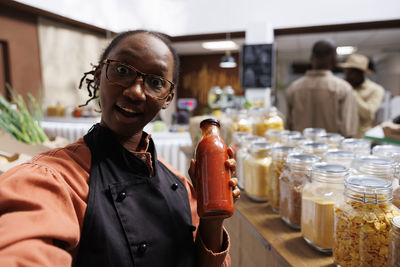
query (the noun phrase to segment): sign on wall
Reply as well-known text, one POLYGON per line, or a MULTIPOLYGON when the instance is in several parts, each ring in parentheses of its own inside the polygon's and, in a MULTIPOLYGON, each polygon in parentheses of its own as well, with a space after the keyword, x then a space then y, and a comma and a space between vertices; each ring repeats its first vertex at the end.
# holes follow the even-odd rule
POLYGON ((257 44, 255 45, 243 45, 242 58, 242 70, 241 74, 242 78, 242 88, 271 88, 273 85, 273 44, 257 44))

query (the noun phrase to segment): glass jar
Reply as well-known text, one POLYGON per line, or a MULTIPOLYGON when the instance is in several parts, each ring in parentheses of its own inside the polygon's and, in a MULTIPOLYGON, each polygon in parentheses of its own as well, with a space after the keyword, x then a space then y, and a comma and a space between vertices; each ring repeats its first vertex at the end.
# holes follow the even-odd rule
POLYGON ((297 131, 290 131, 286 132, 281 132, 280 136, 279 137, 279 143, 284 146, 287 146, 288 144, 288 139, 294 137, 300 137, 301 135, 301 133, 297 131))
POLYGON ((362 156, 354 160, 353 166, 353 170, 354 174, 361 174, 374 176, 388 180, 393 183, 395 171, 395 163, 391 160, 384 158, 373 156, 362 156))
POLYGON ((249 111, 245 109, 243 109, 239 111, 233 119, 232 126, 232 131, 235 132, 247 132, 252 133, 252 124, 253 124, 252 120, 249 116, 249 111))
POLYGON ((334 208, 335 217, 333 255, 335 263, 341 266, 387 266, 388 261, 390 224, 391 219, 395 216, 400 215, 400 211, 392 205, 391 201, 392 197, 392 185, 390 181, 372 176, 351 176, 345 180, 344 200, 338 201, 334 208))
MULTIPOLYGON (((396 191, 399 186, 400 172, 400 146, 390 145, 378 145, 372 148, 372 154, 375 156, 386 158, 391 160, 395 162, 395 178, 399 178, 394 180, 393 187, 396 191)), ((394 197, 395 199, 395 194, 394 197)))
POLYGON ((307 137, 313 140, 314 141, 316 141, 318 136, 326 134, 326 130, 322 128, 305 128, 303 131, 303 136, 307 137))
POLYGON ((241 138, 248 136, 251 136, 251 133, 247 132, 233 132, 232 135, 232 141, 230 145, 230 146, 234 152, 235 158, 237 153, 237 152, 239 149, 241 141, 241 138))
POLYGON ((344 186, 344 180, 349 174, 349 169, 342 165, 331 164, 323 162, 313 164, 311 175, 311 183, 308 183, 304 186, 302 194, 301 229, 302 235, 306 242, 319 251, 329 253, 332 251, 334 224, 334 210, 333 208, 337 200, 343 196, 344 186))
POLYGON ((302 154, 290 154, 286 160, 285 168, 279 179, 280 189, 280 218, 291 227, 295 229, 300 229, 301 221, 301 211, 302 191, 304 186, 309 179, 312 165, 318 161, 320 158, 314 155, 302 154))
POLYGON ((270 170, 272 170, 268 176, 268 182, 269 186, 268 199, 271 204, 272 211, 279 214, 279 207, 280 191, 279 178, 282 173, 284 169, 285 160, 289 154, 294 153, 300 153, 301 149, 295 147, 289 146, 278 146, 271 149, 272 162, 270 170))
POLYGON ((388 266, 391 267, 399 267, 400 265, 400 216, 396 216, 392 218, 391 223, 391 231, 389 249, 389 259, 388 266))
POLYGON ((244 186, 247 196, 254 201, 259 202, 264 202, 268 201, 268 191, 269 187, 268 182, 268 175, 270 171, 270 168, 272 161, 270 153, 272 147, 276 146, 276 143, 268 142, 255 142, 250 145, 249 150, 250 154, 245 160, 245 167, 244 186))
POLYGON ((261 142, 265 141, 265 139, 261 137, 250 135, 252 136, 245 136, 242 138, 240 140, 239 148, 236 154, 236 163, 238 184, 239 188, 243 190, 244 188, 245 165, 245 160, 249 155, 249 149, 250 145, 254 142, 261 142))
POLYGON ((335 164, 343 165, 350 169, 352 168, 353 162, 355 158, 355 154, 354 153, 350 151, 340 150, 328 150, 323 156, 323 160, 328 163, 335 164))
POLYGON ((279 143, 281 134, 283 133, 287 133, 290 131, 286 130, 282 130, 272 129, 271 130, 267 130, 265 133, 265 137, 268 142, 270 142, 279 143))
POLYGON ((329 147, 328 144, 324 143, 314 142, 309 142, 302 144, 300 147, 303 151, 305 154, 309 154, 314 155, 321 157, 327 152, 329 147))
POLYGON ((370 155, 370 151, 371 143, 368 141, 364 139, 348 138, 344 139, 340 142, 340 149, 343 150, 350 151, 354 153, 355 153, 356 157, 368 155, 370 155))
POLYGON ((309 138, 301 136, 289 136, 287 141, 287 145, 290 146, 300 147, 302 144, 313 141, 309 138))
POLYGON ((261 109, 254 124, 254 134, 258 136, 265 136, 266 131, 269 130, 273 129, 278 130, 283 130, 283 122, 282 118, 278 115, 277 109, 275 107, 271 107, 269 110, 263 109, 261 109))
POLYGON ((327 133, 316 137, 316 141, 319 142, 325 143, 329 145, 329 149, 338 149, 340 145, 340 142, 345 138, 341 135, 336 133, 327 133))

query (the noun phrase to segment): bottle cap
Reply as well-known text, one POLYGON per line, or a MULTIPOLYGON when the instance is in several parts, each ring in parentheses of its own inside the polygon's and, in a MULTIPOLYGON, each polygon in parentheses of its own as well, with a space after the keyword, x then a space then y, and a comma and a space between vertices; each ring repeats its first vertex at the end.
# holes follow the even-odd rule
POLYGON ((209 119, 206 119, 202 121, 201 121, 200 125, 200 129, 203 125, 204 124, 209 123, 217 125, 219 128, 220 126, 220 122, 218 120, 211 118, 207 118, 209 119))

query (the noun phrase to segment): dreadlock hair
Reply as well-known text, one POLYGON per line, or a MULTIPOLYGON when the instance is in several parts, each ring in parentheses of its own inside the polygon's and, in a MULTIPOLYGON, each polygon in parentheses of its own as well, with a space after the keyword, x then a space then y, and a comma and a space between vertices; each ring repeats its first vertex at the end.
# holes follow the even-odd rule
POLYGON ((159 32, 143 30, 134 30, 130 31, 126 31, 119 34, 113 39, 103 52, 97 65, 94 65, 92 71, 85 72, 79 83, 79 88, 80 90, 84 81, 87 83, 86 88, 90 97, 85 104, 79 105, 79 107, 87 106, 89 102, 97 98, 98 98, 98 86, 94 79, 94 75, 96 71, 101 67, 104 61, 108 56, 112 49, 118 45, 122 40, 129 36, 142 33, 150 35, 162 41, 168 48, 173 55, 174 65, 173 82, 177 85, 179 80, 179 76, 180 60, 178 55, 176 51, 172 46, 171 42, 166 35, 159 32), (88 78, 89 74, 93 76, 92 78, 88 78))

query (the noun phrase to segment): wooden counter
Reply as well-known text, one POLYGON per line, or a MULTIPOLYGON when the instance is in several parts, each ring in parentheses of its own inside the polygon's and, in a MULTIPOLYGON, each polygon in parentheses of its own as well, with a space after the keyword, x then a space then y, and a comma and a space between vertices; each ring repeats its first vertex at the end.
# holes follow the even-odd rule
POLYGON ((231 238, 231 247, 230 252, 232 260, 232 267, 289 266, 313 266, 334 266, 332 256, 316 251, 303 240, 300 231, 294 230, 288 226, 280 219, 279 215, 272 212, 268 203, 258 203, 252 202, 242 191, 241 198, 235 205, 236 207, 234 217, 224 221, 231 238))

